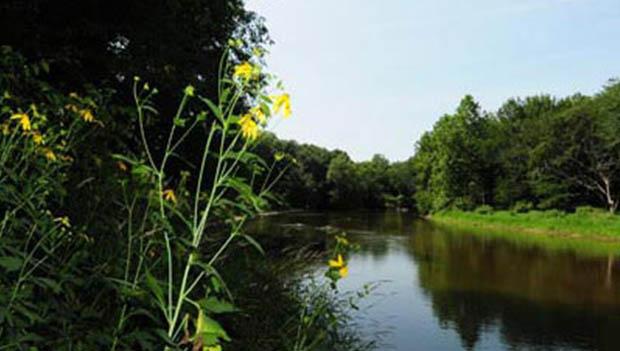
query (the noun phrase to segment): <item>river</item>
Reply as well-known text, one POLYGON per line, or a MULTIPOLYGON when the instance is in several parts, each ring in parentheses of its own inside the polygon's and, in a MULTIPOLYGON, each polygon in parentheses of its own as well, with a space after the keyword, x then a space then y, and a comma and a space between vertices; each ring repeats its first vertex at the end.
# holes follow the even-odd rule
POLYGON ((379 283, 378 288, 362 301, 362 307, 353 315, 362 334, 381 340, 380 349, 404 351, 419 350, 620 350, 620 261, 615 259, 620 253, 619 245, 546 237, 542 235, 520 235, 458 229, 415 218, 411 213, 389 212, 295 213, 261 218, 253 225, 254 236, 268 235, 293 240, 297 236, 321 238, 326 236, 327 229, 346 232, 350 241, 360 245, 360 249, 351 255, 349 262, 349 276, 339 283, 342 290, 357 290, 367 283, 379 283))

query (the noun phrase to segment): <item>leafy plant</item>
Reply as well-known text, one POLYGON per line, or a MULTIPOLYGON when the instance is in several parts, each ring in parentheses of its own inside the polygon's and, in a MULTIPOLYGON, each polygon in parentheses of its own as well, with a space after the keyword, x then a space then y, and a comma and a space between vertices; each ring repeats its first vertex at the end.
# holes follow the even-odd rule
MULTIPOLYGON (((130 348, 134 339, 122 337, 135 334, 139 330, 127 331, 132 319, 146 317, 152 320, 154 331, 168 348, 191 347, 195 349, 220 350, 222 343, 231 339, 216 318, 217 314, 236 311, 225 281, 218 271, 217 264, 236 240, 243 240, 261 251, 260 245, 243 231, 245 220, 266 207, 270 188, 281 175, 271 172, 273 168, 251 151, 263 127, 274 114, 281 113, 287 118, 290 114, 290 102, 287 94, 269 96, 263 92, 264 85, 260 80, 259 66, 246 62, 230 68, 224 55, 221 65, 221 79, 218 102, 199 95, 191 85, 186 88, 170 128, 168 137, 161 155, 156 155, 146 132, 147 121, 158 114, 150 99, 158 92, 136 78, 134 86, 134 98, 137 110, 139 130, 144 151, 142 155, 129 156, 117 155, 118 163, 130 173, 129 180, 122 180, 126 193, 125 206, 128 218, 125 228, 127 235, 127 245, 124 274, 120 277, 112 277, 120 292, 127 300, 120 313, 112 348, 122 345, 130 348), (190 132, 203 126, 208 132, 201 152, 203 156, 194 180, 189 173, 184 173, 178 182, 167 172, 170 161, 179 157, 176 152, 190 132), (195 113, 187 108, 190 102, 202 104, 205 108, 195 113), (254 106, 245 112, 244 98, 249 96, 254 106), (219 233, 227 233, 225 240, 219 240, 219 233), (213 168, 213 174, 206 173, 213 168)), ((273 163, 282 161, 274 158, 273 163)))

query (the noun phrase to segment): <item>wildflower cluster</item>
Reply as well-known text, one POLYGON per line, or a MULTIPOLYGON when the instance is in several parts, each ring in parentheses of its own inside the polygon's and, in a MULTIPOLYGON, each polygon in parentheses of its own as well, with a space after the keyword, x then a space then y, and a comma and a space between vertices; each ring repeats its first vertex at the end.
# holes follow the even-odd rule
MULTIPOLYGON (((290 99, 290 95, 286 92, 282 92, 278 94, 264 95, 262 78, 269 78, 270 76, 261 72, 260 59, 264 53, 259 49, 252 50, 254 55, 250 60, 242 62, 233 67, 232 77, 239 90, 244 90, 254 96, 255 106, 251 107, 248 111, 240 116, 238 122, 242 136, 247 140, 252 141, 257 139, 260 133, 261 128, 266 127, 270 118, 275 115, 281 115, 285 118, 292 116, 292 111, 290 99)), ((233 48, 244 44, 238 40, 230 43, 233 48)))
POLYGON ((345 234, 335 236, 336 244, 333 250, 332 256, 335 257, 328 261, 328 269, 326 275, 334 284, 340 279, 348 277, 349 272, 348 267, 348 263, 345 258, 348 254, 354 247, 350 244, 345 234))
MULTIPOLYGON (((150 115, 158 113, 152 102, 157 90, 135 77, 133 92, 137 115, 137 124, 143 152, 135 155, 115 155, 117 169, 124 174, 122 184, 128 194, 134 193, 135 199, 123 203, 128 212, 144 211, 141 222, 127 222, 127 244, 132 248, 127 255, 119 289, 130 285, 134 292, 144 288, 154 299, 156 307, 153 311, 158 318, 167 340, 183 348, 212 351, 222 350, 223 343, 231 340, 216 319, 217 314, 235 312, 225 285, 214 266, 235 240, 242 239, 261 251, 260 245, 242 232, 245 219, 261 210, 266 203, 271 189, 282 173, 251 152, 250 148, 274 115, 291 116, 290 96, 286 93, 270 96, 265 92, 267 83, 257 58, 236 65, 228 64, 228 53, 222 58, 216 101, 202 96, 200 88, 189 85, 184 89, 176 114, 171 117, 170 129, 162 149, 153 148, 145 124, 150 115), (170 171, 170 160, 176 156, 189 134, 207 130, 202 147, 202 157, 196 168, 196 175, 181 170, 180 177, 170 171), (215 220, 230 228, 228 237, 219 244, 214 244, 214 233, 209 232, 215 220), (139 187, 137 192, 124 177, 135 177, 131 183, 139 187), (132 249, 142 245, 142 250, 132 249)), ((133 315, 132 306, 154 307, 135 300, 135 293, 130 293, 127 298, 133 300, 124 306, 120 315, 114 345, 122 343, 127 320, 133 315)), ((274 164, 284 159, 283 153, 274 158, 274 164)), ((72 110, 83 116, 79 109, 72 110)))
POLYGON ((102 124, 94 118, 94 111, 96 105, 91 98, 81 98, 75 92, 63 98, 68 101, 59 117, 58 111, 48 106, 31 103, 26 109, 17 105, 11 108, 13 96, 6 90, 1 99, 5 106, 2 112, 8 112, 9 116, 0 125, 1 134, 9 140, 16 140, 21 138, 32 146, 28 148, 50 162, 64 161, 69 162, 74 159, 66 153, 69 148, 70 138, 76 137, 77 125, 82 122, 102 124), (55 114, 54 118, 58 118, 64 115, 69 117, 67 125, 50 124, 48 118, 49 113, 55 114))

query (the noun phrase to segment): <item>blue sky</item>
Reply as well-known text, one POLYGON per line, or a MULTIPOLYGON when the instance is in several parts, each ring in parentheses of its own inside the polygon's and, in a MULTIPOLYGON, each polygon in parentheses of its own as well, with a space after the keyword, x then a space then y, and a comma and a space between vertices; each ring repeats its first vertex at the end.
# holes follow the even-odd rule
POLYGON ((620 77, 620 0, 303 0, 247 0, 247 6, 265 17, 274 43, 267 58, 269 69, 284 81, 292 97, 294 118, 277 124, 273 130, 281 137, 347 151, 354 160, 365 160, 378 152, 393 160, 404 160, 413 154, 415 141, 443 114, 452 112, 464 94, 472 94, 485 110, 495 110, 506 98, 543 93, 562 96, 579 92, 590 94, 598 91, 609 78, 620 77))

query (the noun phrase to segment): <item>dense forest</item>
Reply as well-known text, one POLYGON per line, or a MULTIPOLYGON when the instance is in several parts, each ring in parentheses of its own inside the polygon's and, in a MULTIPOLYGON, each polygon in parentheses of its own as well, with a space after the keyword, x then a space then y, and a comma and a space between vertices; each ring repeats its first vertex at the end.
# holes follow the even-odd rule
POLYGON ((412 149, 413 156, 406 161, 390 163, 384 156, 377 155, 368 161, 354 163, 345 152, 338 150, 330 151, 314 145, 300 144, 294 141, 282 141, 271 135, 266 136, 258 150, 265 156, 284 151, 293 161, 276 187, 285 205, 296 208, 335 209, 400 207, 414 209, 423 214, 448 209, 472 210, 480 206, 523 211, 530 209, 555 209, 571 211, 580 206, 600 207, 615 213, 619 202, 620 161, 620 83, 612 80, 595 96, 574 95, 563 99, 545 95, 509 99, 496 112, 485 112, 471 95, 465 96, 453 114, 447 114, 438 119, 432 130, 424 134, 412 149))
POLYGON ((354 209, 358 208, 377 209, 389 207, 412 208, 414 199, 415 180, 412 160, 391 163, 384 156, 377 154, 370 161, 354 162, 344 151, 338 150, 331 151, 318 146, 281 140, 271 133, 264 137, 256 152, 266 157, 277 152, 284 153, 290 162, 279 167, 287 170, 275 187, 275 193, 280 195, 281 205, 294 208, 325 209, 354 209))
POLYGON ((464 97, 455 112, 441 117, 432 130, 424 135, 418 142, 414 159, 417 190, 415 197, 420 212, 432 212, 451 207, 468 210, 484 205, 500 208, 573 210, 579 206, 592 206, 605 208, 614 213, 617 208, 619 199, 620 121, 620 83, 611 80, 601 92, 593 96, 576 95, 560 99, 545 95, 507 100, 495 113, 483 112, 472 96, 464 97))

